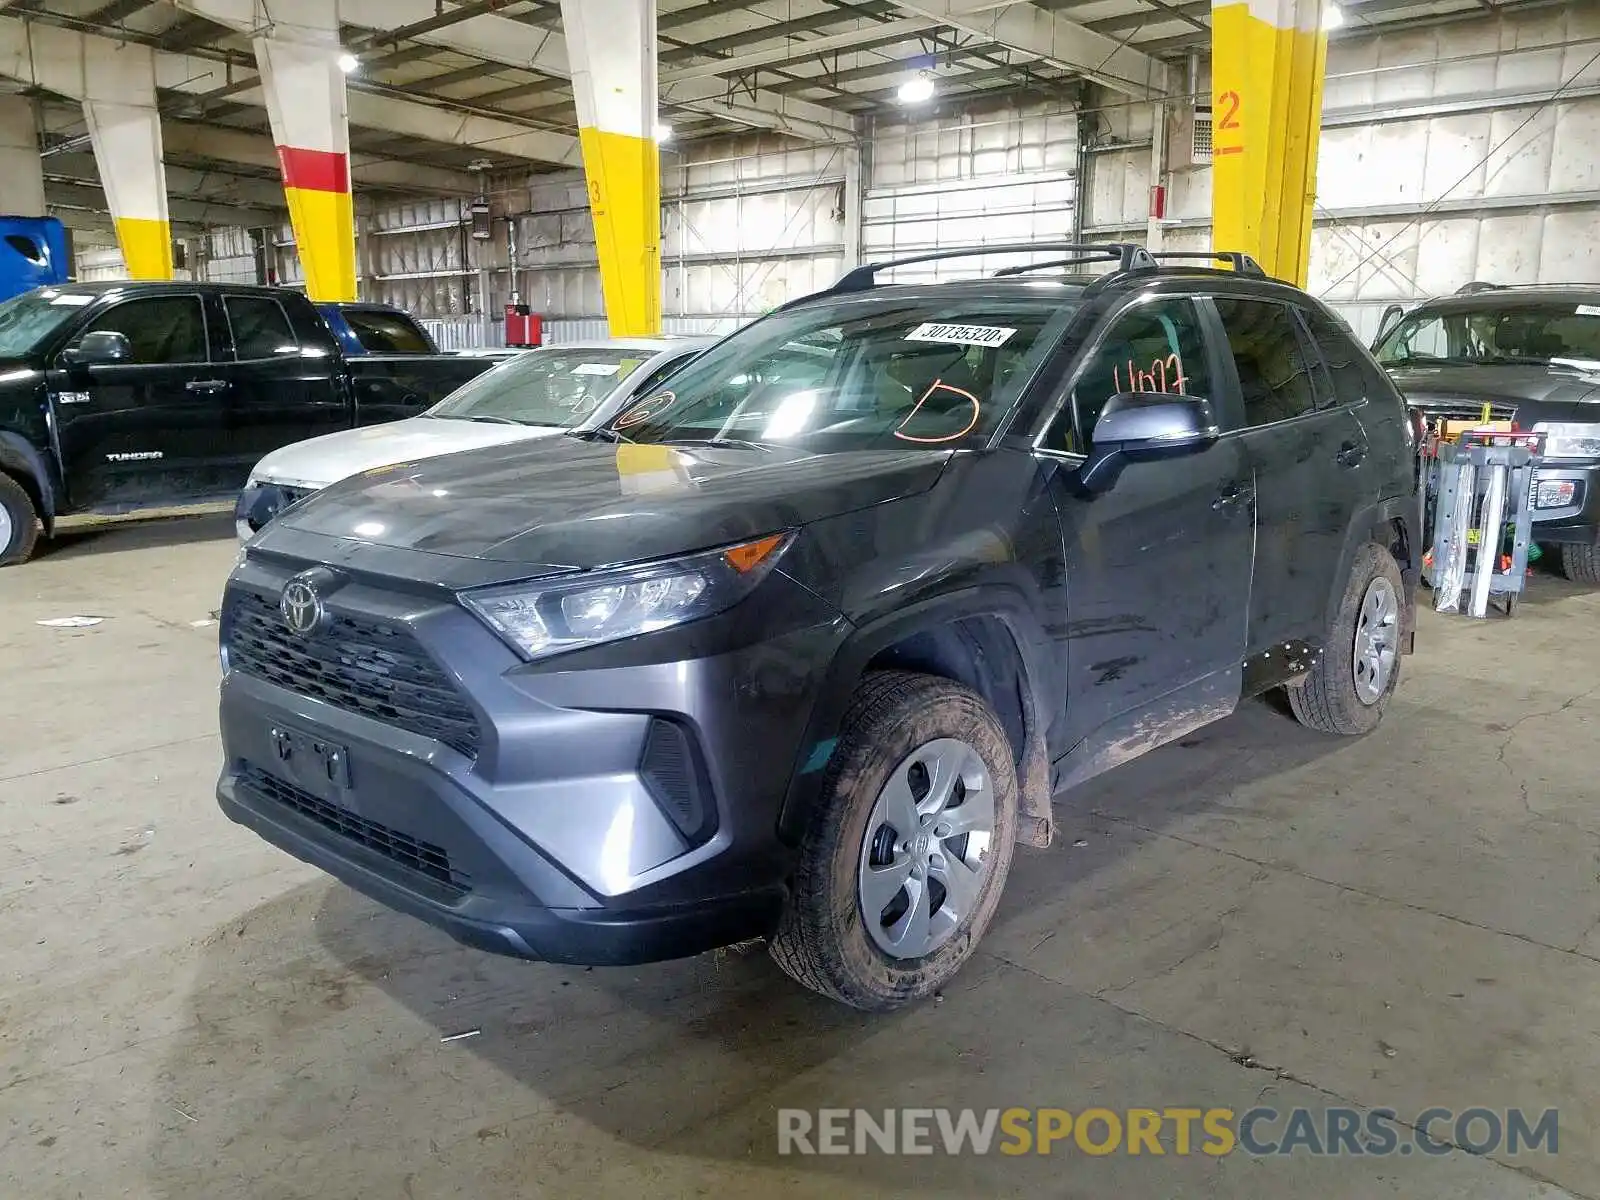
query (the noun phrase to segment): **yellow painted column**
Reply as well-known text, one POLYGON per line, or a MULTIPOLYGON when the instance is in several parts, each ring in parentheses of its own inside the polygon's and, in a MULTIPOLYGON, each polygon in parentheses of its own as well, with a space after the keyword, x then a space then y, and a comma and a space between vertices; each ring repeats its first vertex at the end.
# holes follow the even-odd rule
POLYGON ((1213 248, 1219 251, 1241 250, 1253 256, 1269 274, 1304 287, 1307 280, 1327 43, 1322 24, 1323 0, 1212 0, 1213 139, 1213 248))
POLYGON ((160 121, 156 103, 154 59, 150 48, 85 38, 82 105, 102 185, 129 277, 144 280, 164 280, 173 278, 173 251, 166 190, 160 121))
POLYGON ((613 336, 653 335, 661 331, 661 306, 659 149, 656 138, 657 77, 655 0, 562 0, 561 6, 580 129, 580 142, 594 225, 606 312, 613 336))

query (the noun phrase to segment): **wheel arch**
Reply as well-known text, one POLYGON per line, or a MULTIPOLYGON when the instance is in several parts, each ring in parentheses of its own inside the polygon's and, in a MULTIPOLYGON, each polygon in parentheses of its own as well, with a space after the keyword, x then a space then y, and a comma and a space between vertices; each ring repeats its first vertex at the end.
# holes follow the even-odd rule
POLYGON ((826 766, 832 754, 850 698, 866 673, 877 668, 908 670, 950 679, 976 690, 994 708, 1013 746, 1019 781, 1018 841, 1047 847, 1053 834, 1050 806, 1048 735, 1052 675, 1042 648, 1050 643, 1024 596, 1012 587, 988 585, 942 594, 855 629, 835 655, 815 705, 779 819, 780 837, 797 843, 819 797, 826 766))
POLYGON ((0 471, 16 480, 28 494, 42 523, 45 536, 51 536, 56 513, 53 477, 44 458, 31 443, 15 432, 0 430, 0 471))
POLYGON ((1387 499, 1357 511, 1348 525, 1341 556, 1340 567, 1333 580, 1325 607, 1323 630, 1331 629, 1339 609, 1357 553, 1364 544, 1374 543, 1389 551, 1399 566, 1404 587, 1403 606, 1402 652, 1410 654, 1414 645, 1416 592, 1420 577, 1421 554, 1424 548, 1417 498, 1401 496, 1387 499))

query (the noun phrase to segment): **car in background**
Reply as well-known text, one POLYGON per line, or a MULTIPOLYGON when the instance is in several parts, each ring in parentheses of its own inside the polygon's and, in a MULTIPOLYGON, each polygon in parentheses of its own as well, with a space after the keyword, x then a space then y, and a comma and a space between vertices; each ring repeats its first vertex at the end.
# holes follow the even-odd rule
POLYGON ((1546 435, 1541 456, 1537 457, 1531 495, 1533 540, 1548 548, 1558 548, 1562 572, 1573 581, 1600 586, 1600 285, 1504 286, 1471 283, 1456 295, 1431 300, 1387 322, 1375 346, 1376 357, 1400 389, 1420 425, 1487 418, 1546 435))
POLYGON ((884 273, 954 252, 853 269, 831 290, 792 302, 737 331, 595 429, 397 465, 338 482, 290 509, 243 547, 220 606, 222 768, 217 796, 227 816, 375 898, 497 952, 572 963, 635 964, 766 936, 781 967, 803 984, 859 1009, 888 1010, 935 994, 971 954, 996 910, 1016 844, 1049 845, 1053 795, 1233 712, 1245 698, 1280 688, 1301 723, 1328 734, 1363 735, 1382 720, 1410 648, 1421 545, 1405 405, 1383 369, 1322 303, 1233 254, 1234 271, 1171 264, 1135 245, 1032 245, 967 251, 1052 255, 1029 272, 896 286, 884 273), (1048 273, 1065 262, 1111 266, 1092 283, 1048 273))
POLYGON ((311 300, 291 289, 185 281, 111 281, 42 286, 0 303, 0 566, 24 562, 63 517, 89 519, 197 506, 231 508, 253 465, 272 450, 319 434, 413 416, 495 365, 494 357, 431 353, 346 353, 311 300))
POLYGON ((402 309, 390 305, 359 301, 355 302, 322 302, 317 304, 317 310, 347 357, 370 355, 437 355, 442 353, 499 359, 521 352, 518 348, 495 347, 478 347, 461 350, 441 351, 431 336, 418 320, 402 309))
POLYGON ((397 463, 604 425, 630 400, 656 390, 666 378, 699 354, 714 338, 618 338, 520 351, 416 417, 376 426, 341 431, 280 448, 256 464, 235 506, 236 529, 241 539, 252 537, 286 507, 347 476, 397 463))

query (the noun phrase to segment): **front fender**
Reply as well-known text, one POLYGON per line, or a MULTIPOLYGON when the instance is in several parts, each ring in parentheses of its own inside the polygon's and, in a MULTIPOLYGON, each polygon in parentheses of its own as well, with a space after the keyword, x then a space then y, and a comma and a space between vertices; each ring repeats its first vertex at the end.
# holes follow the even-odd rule
POLYGON ((1025 727, 1024 743, 1019 752, 1019 780, 1022 809, 1018 840, 1047 847, 1051 834, 1047 735, 1052 714, 1064 710, 1063 679, 1047 652, 1049 640, 1026 593, 1012 585, 990 584, 954 590, 930 597, 854 628, 837 650, 820 686, 779 818, 779 835, 791 844, 800 840, 816 803, 848 709, 860 681, 874 658, 915 634, 947 627, 965 618, 983 617, 997 619, 1009 634, 1025 727))

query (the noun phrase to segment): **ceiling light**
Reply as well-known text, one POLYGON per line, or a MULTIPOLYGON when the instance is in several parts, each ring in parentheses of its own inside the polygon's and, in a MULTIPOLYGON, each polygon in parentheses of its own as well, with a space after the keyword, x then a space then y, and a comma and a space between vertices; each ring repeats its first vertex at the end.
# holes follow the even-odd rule
POLYGON ((936 89, 933 77, 925 73, 920 73, 901 85, 896 96, 901 104, 910 105, 925 103, 934 96, 936 89))
POLYGON ((1344 23, 1344 14, 1341 8, 1336 3, 1326 3, 1323 9, 1321 26, 1324 31, 1340 28, 1344 23))
POLYGON ((674 131, 670 125, 658 123, 655 127, 655 140, 660 144, 665 144, 671 141, 674 135, 674 131))
POLYGON ((360 64, 358 58, 352 54, 347 52, 340 55, 338 62, 341 71, 347 74, 352 73, 357 70, 360 64))

